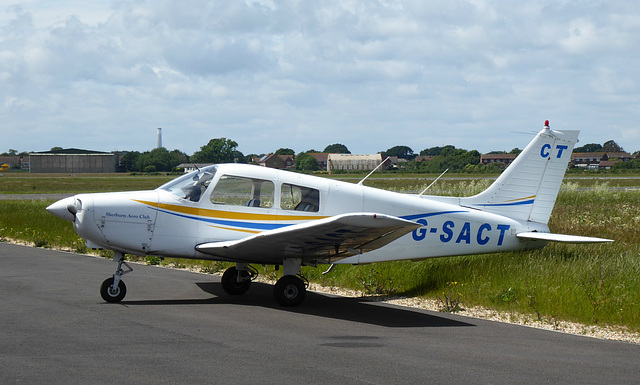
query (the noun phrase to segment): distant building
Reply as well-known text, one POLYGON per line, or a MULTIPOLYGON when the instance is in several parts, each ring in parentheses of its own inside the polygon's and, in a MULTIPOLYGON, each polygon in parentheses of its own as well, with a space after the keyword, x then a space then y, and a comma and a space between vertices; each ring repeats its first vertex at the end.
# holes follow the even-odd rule
POLYGON ((294 155, 277 155, 283 160, 285 168, 286 169, 290 169, 294 167, 295 166, 294 155))
POLYGON ((415 162, 427 162, 434 158, 434 156, 418 156, 415 158, 415 162))
POLYGON ((269 154, 260 158, 257 162, 260 166, 278 169, 288 169, 292 168, 294 164, 293 155, 281 155, 269 154))
POLYGON ((327 163, 327 171, 331 172, 336 170, 351 171, 369 171, 374 169, 382 162, 382 158, 381 154, 367 155, 345 154, 328 154, 327 163))
POLYGON ((571 165, 576 167, 587 168, 597 168, 602 159, 606 154, 603 152, 588 152, 584 153, 572 153, 571 158, 571 165))
POLYGON ((500 163, 506 166, 510 164, 514 161, 518 154, 512 154, 504 153, 502 154, 482 154, 480 160, 481 163, 485 165, 495 163, 500 163))
POLYGON ((0 165, 2 165, 6 164, 11 168, 17 168, 22 167, 22 161, 21 157, 17 156, 0 156, 0 165))
POLYGON ((620 161, 608 161, 602 160, 597 166, 598 169, 610 169, 617 163, 620 161))
POLYGON ((327 166, 327 162, 329 154, 327 153, 309 153, 307 154, 315 158, 317 163, 320 170, 328 170, 327 166))
POLYGON ((607 168, 611 168, 614 163, 621 161, 628 161, 632 159, 631 153, 623 152, 587 152, 583 153, 572 153, 571 158, 571 165, 575 167, 592 169, 607 168))
POLYGON ((118 158, 116 154, 101 152, 76 149, 72 148, 52 151, 33 153, 29 154, 30 173, 115 173, 117 169, 118 158))

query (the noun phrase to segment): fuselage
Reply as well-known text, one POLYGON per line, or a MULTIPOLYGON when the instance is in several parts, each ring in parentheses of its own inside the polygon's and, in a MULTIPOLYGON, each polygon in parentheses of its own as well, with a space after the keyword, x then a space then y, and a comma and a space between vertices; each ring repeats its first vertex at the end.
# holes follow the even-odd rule
POLYGON ((152 191, 90 194, 82 194, 60 201, 49 207, 49 211, 66 219, 74 220, 74 226, 79 235, 85 239, 89 247, 110 249, 132 254, 201 259, 219 259, 214 256, 198 252, 194 246, 204 243, 236 240, 262 232, 346 213, 370 212, 390 215, 417 222, 421 227, 377 250, 342 259, 336 263, 360 263, 482 253, 542 247, 546 242, 520 240, 515 235, 520 232, 534 231, 549 232, 545 224, 519 220, 422 196, 403 194, 334 180, 256 166, 233 164, 225 164, 209 167, 176 179, 152 191))

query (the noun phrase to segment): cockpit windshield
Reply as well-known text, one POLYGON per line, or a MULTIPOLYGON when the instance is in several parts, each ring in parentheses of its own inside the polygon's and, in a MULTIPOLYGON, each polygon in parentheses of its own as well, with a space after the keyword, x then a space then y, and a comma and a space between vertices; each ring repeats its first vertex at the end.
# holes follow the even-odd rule
POLYGON ((211 182, 216 172, 216 166, 208 166, 198 170, 177 178, 159 187, 161 189, 169 192, 181 198, 195 202, 199 201, 202 195, 211 182))

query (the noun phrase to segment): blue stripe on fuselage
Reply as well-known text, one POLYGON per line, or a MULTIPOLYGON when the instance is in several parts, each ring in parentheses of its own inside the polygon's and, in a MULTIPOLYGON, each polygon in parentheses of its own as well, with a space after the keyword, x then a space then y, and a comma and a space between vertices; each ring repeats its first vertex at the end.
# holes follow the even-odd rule
POLYGON ((219 225, 240 227, 253 229, 260 230, 270 230, 277 229, 283 227, 289 226, 292 224, 284 224, 262 223, 246 222, 242 222, 227 220, 214 219, 197 217, 165 210, 158 209, 158 211, 180 217, 219 225))

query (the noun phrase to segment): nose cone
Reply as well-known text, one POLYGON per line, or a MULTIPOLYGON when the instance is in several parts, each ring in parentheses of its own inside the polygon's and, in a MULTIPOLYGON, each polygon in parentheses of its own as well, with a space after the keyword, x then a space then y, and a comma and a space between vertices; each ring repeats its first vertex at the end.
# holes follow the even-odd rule
POLYGON ((46 209, 49 213, 53 214, 65 220, 74 221, 77 210, 75 205, 75 201, 74 197, 70 197, 58 201, 50 205, 46 209))

